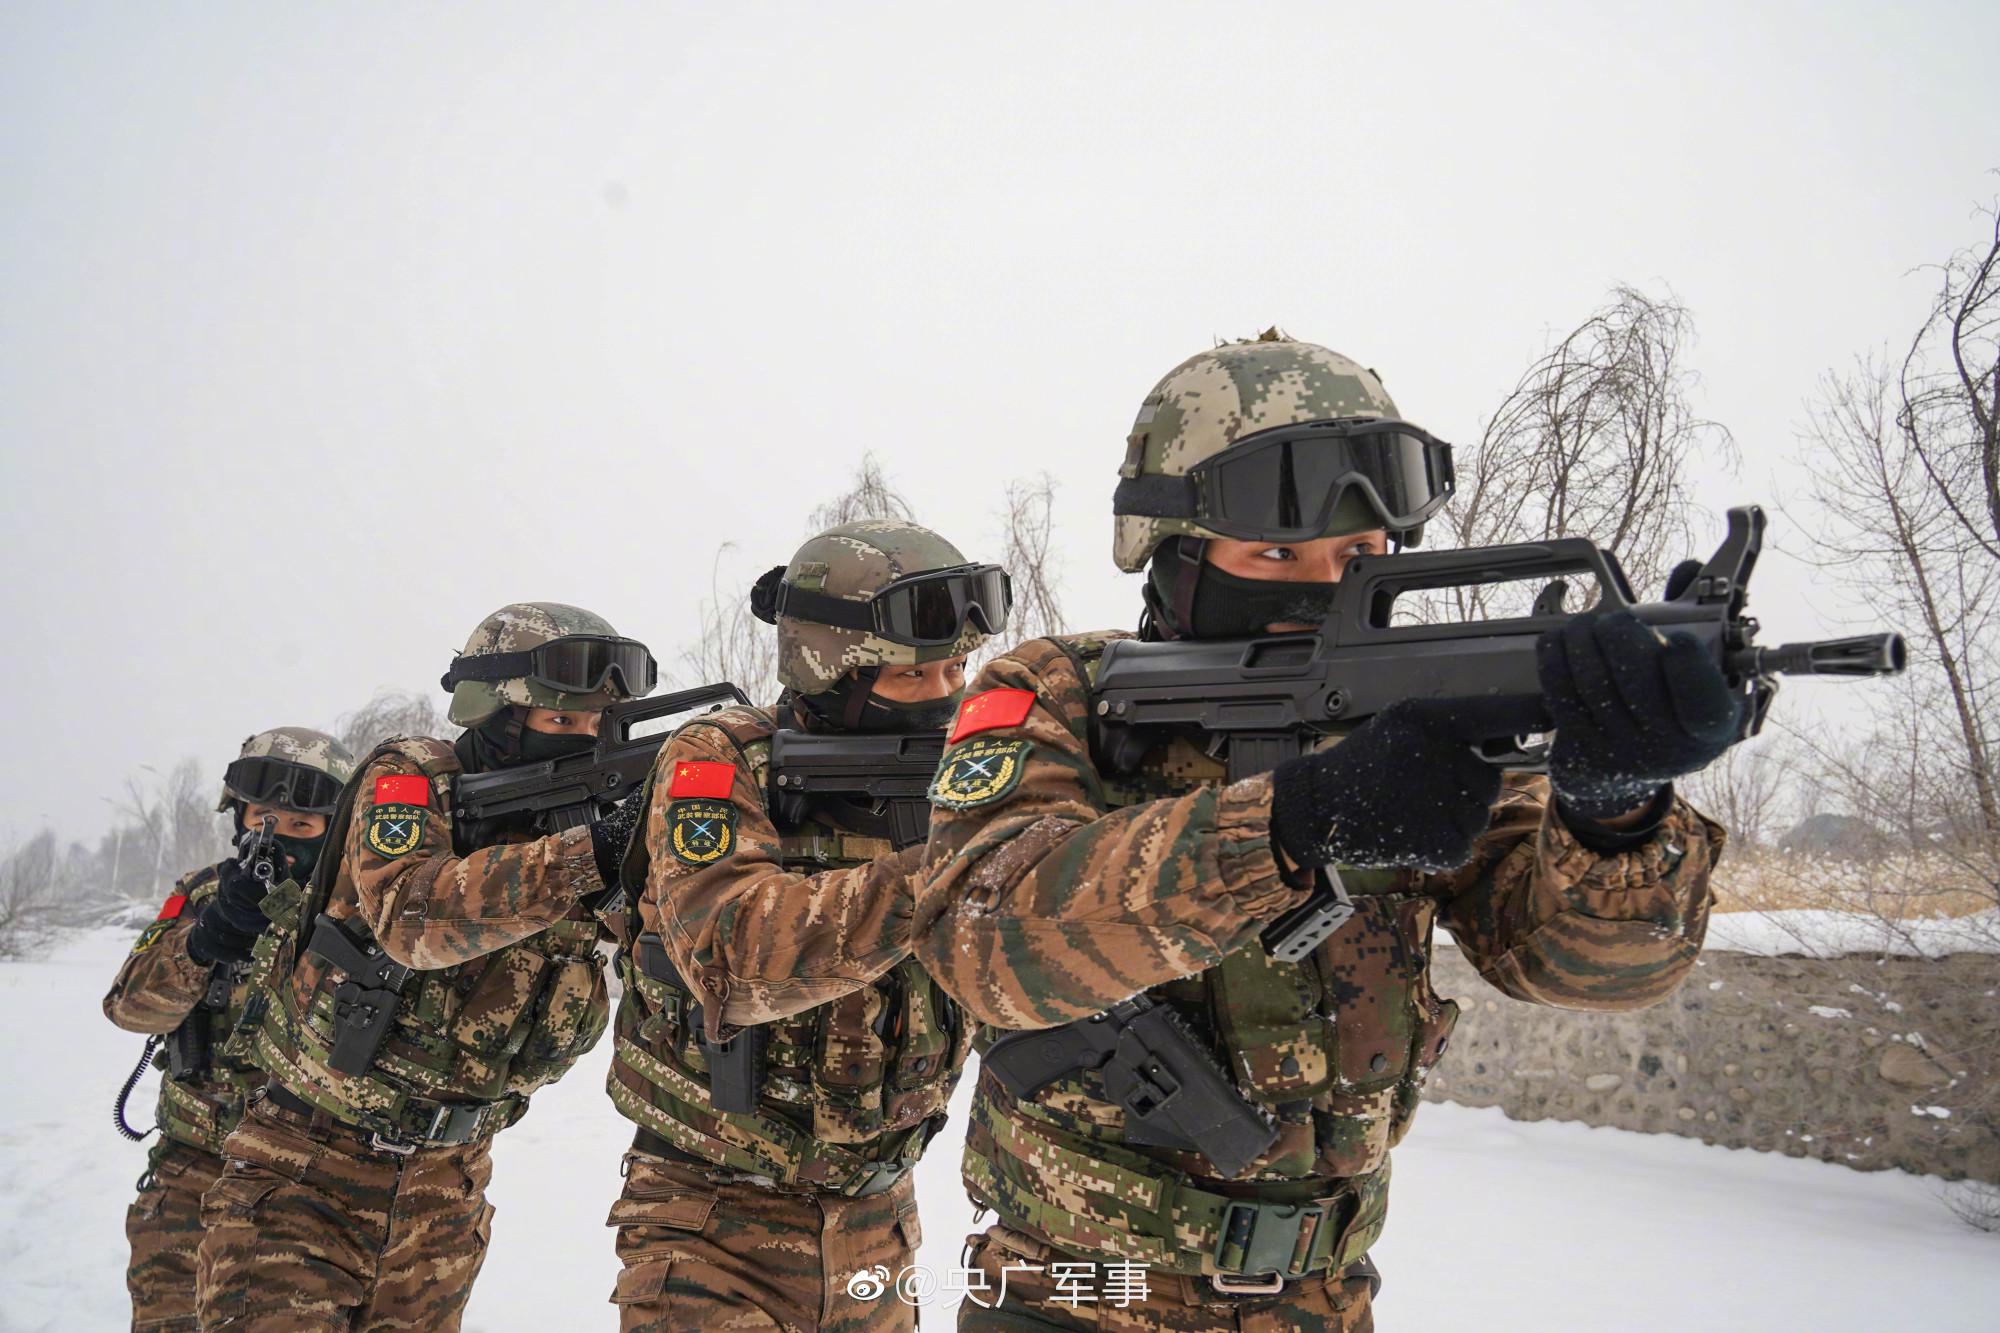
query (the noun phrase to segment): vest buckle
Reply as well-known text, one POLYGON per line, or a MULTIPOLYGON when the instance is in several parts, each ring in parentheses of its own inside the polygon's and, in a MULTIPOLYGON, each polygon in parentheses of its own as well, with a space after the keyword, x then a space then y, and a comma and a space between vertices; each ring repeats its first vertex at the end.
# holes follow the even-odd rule
POLYGON ((1316 1241, 1328 1219, 1329 1200, 1306 1203, 1283 1203, 1251 1199, 1229 1201, 1224 1210, 1212 1258, 1221 1272, 1215 1275, 1216 1290, 1234 1294, 1268 1293, 1281 1289, 1286 1278, 1303 1276, 1310 1268, 1316 1241), (1224 1279, 1239 1284, 1253 1278, 1266 1279, 1259 1286, 1221 1285, 1224 1279), (1229 1263, 1223 1258, 1225 1250, 1235 1248, 1242 1256, 1239 1262, 1229 1263))

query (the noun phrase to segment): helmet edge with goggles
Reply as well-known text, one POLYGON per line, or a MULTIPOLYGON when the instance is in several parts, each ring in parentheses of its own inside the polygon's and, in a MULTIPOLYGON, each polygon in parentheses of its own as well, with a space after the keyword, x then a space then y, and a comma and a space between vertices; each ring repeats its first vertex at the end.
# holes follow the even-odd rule
POLYGON ((966 655, 1007 625, 1012 586, 1000 566, 970 563, 955 546, 928 528, 899 519, 867 519, 830 528, 805 542, 787 565, 770 570, 758 581, 751 600, 754 614, 779 630, 777 675, 796 694, 811 696, 833 689, 855 667, 910 666, 966 655))
POLYGON ((1114 500, 1114 558, 1121 571, 1140 572, 1161 544, 1176 536, 1249 540, 1298 541, 1385 528, 1405 546, 1420 542, 1424 523, 1449 499, 1453 485, 1449 445, 1401 418, 1377 375, 1331 349, 1271 334, 1201 352, 1170 371, 1146 398, 1133 427, 1114 500))
POLYGON ((558 603, 526 602, 504 606, 481 621, 439 682, 452 695, 448 719, 459 726, 475 727, 508 706, 596 711, 620 700, 648 694, 657 683, 657 664, 644 643, 619 635, 608 622, 586 610, 558 603))
POLYGON ((356 758, 336 738, 311 728, 281 727, 254 734, 245 740, 236 759, 225 768, 218 812, 227 811, 233 804, 266 805, 307 814, 331 813, 341 790, 356 768, 356 758))

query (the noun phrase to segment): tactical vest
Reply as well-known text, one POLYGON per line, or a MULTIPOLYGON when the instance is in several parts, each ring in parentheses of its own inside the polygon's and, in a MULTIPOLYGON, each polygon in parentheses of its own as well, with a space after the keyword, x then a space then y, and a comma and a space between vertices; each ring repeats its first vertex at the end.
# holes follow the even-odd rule
MULTIPOLYGON (((766 1072, 759 1114, 718 1111, 710 1099, 708 1069, 690 1020, 699 996, 647 973, 629 941, 617 960, 625 990, 616 1014, 614 1056, 606 1090, 623 1115, 687 1154, 729 1169, 853 1195, 880 1193, 908 1171, 938 1128, 971 1046, 971 1023, 914 958, 907 958, 875 982, 793 1017, 767 1024, 766 1072)), ((781 865, 795 875, 856 866, 893 850, 888 840, 835 826, 815 818, 781 829, 781 865)), ((763 709, 735 708, 690 724, 722 729, 745 761, 760 792, 767 789, 773 716, 763 709)), ((648 861, 642 835, 627 854, 625 883, 644 884, 648 861)), ((650 809, 651 777, 642 798, 650 809)))
MULTIPOLYGON (((391 1030, 366 1073, 347 1077, 327 1068, 335 1036, 338 971, 304 945, 318 911, 325 909, 338 874, 358 787, 370 762, 384 753, 399 753, 430 779, 442 813, 450 817, 452 779, 462 770, 450 746, 424 738, 397 738, 377 749, 357 770, 333 815, 311 891, 289 882, 267 896, 265 910, 277 927, 259 938, 253 975, 263 1002, 254 1033, 255 1059, 292 1095, 401 1149, 464 1142, 496 1133, 525 1114, 530 1093, 559 1078, 596 1043, 608 1024, 609 1006, 596 920, 561 920, 527 940, 451 967, 414 973, 398 1000, 391 1030)), ((353 906, 334 903, 334 915, 353 906)))
MULTIPOLYGON (((241 1117, 248 1092, 264 1082, 264 1072, 249 1061, 239 1045, 235 1054, 230 1053, 231 1042, 252 990, 246 976, 232 984, 226 1005, 222 1009, 194 1008, 184 1023, 205 1027, 209 1057, 206 1068, 183 1078, 163 1077, 156 1118, 164 1137, 216 1154, 241 1117)), ((209 866, 180 880, 174 892, 188 897, 181 915, 189 921, 219 888, 218 868, 209 866)))
MULTIPOLYGON (((1297 963, 1276 962, 1254 941, 1208 970, 1150 990, 1203 1038, 1249 1100, 1271 1111, 1282 1133, 1265 1157, 1231 1182, 1216 1181, 1201 1155, 1124 1142, 1124 1115, 1095 1070, 1060 1079, 1028 1102, 1014 1099, 991 1077, 981 1081, 963 1165, 973 1199, 1071 1252, 1104 1254, 1183 1274, 1279 1272, 1290 1277, 1337 1270, 1363 1256, 1379 1234, 1386 1215, 1389 1151, 1406 1133, 1429 1072, 1444 1050, 1459 1007, 1436 996, 1428 979, 1436 901, 1420 894, 1415 872, 1340 869, 1357 911, 1318 951, 1297 963)), ((1113 808, 1225 784, 1226 765, 1180 735, 1153 748, 1130 775, 1103 774, 1107 803, 1113 808)), ((1090 683, 1107 638, 1054 639, 1090 683)), ((999 1034, 986 1027, 980 1050, 999 1034)))

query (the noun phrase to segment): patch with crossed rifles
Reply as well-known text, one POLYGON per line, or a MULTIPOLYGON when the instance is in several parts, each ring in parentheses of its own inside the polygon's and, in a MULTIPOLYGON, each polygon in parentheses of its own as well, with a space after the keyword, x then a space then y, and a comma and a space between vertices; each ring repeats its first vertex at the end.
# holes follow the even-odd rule
POLYGON ((735 850, 738 811, 731 801, 711 799, 681 799, 673 802, 669 809, 669 824, 672 849, 677 859, 690 865, 707 865, 729 855, 735 850))
POLYGON ((397 803, 386 803, 372 806, 364 837, 367 848, 386 858, 395 859, 417 849, 423 842, 426 810, 421 806, 397 803))
POLYGON ((931 803, 945 808, 966 809, 989 804, 1003 798, 1019 784, 1033 743, 1022 738, 973 738, 946 750, 928 793, 931 803))

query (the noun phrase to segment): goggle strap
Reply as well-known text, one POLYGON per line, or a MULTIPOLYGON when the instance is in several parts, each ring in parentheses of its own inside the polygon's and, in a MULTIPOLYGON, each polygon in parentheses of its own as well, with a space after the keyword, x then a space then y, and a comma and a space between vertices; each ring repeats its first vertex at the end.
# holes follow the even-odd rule
POLYGON ((440 687, 449 693, 457 683, 466 681, 487 682, 530 677, 536 674, 533 649, 511 653, 462 655, 453 659, 450 667, 440 679, 440 687))
POLYGON ((1114 491, 1114 515, 1195 520, 1198 512, 1197 488, 1193 477, 1149 474, 1121 480, 1114 491))
POLYGON ((870 602, 852 600, 801 588, 788 583, 779 583, 775 600, 775 614, 842 628, 876 633, 876 619, 870 602))

